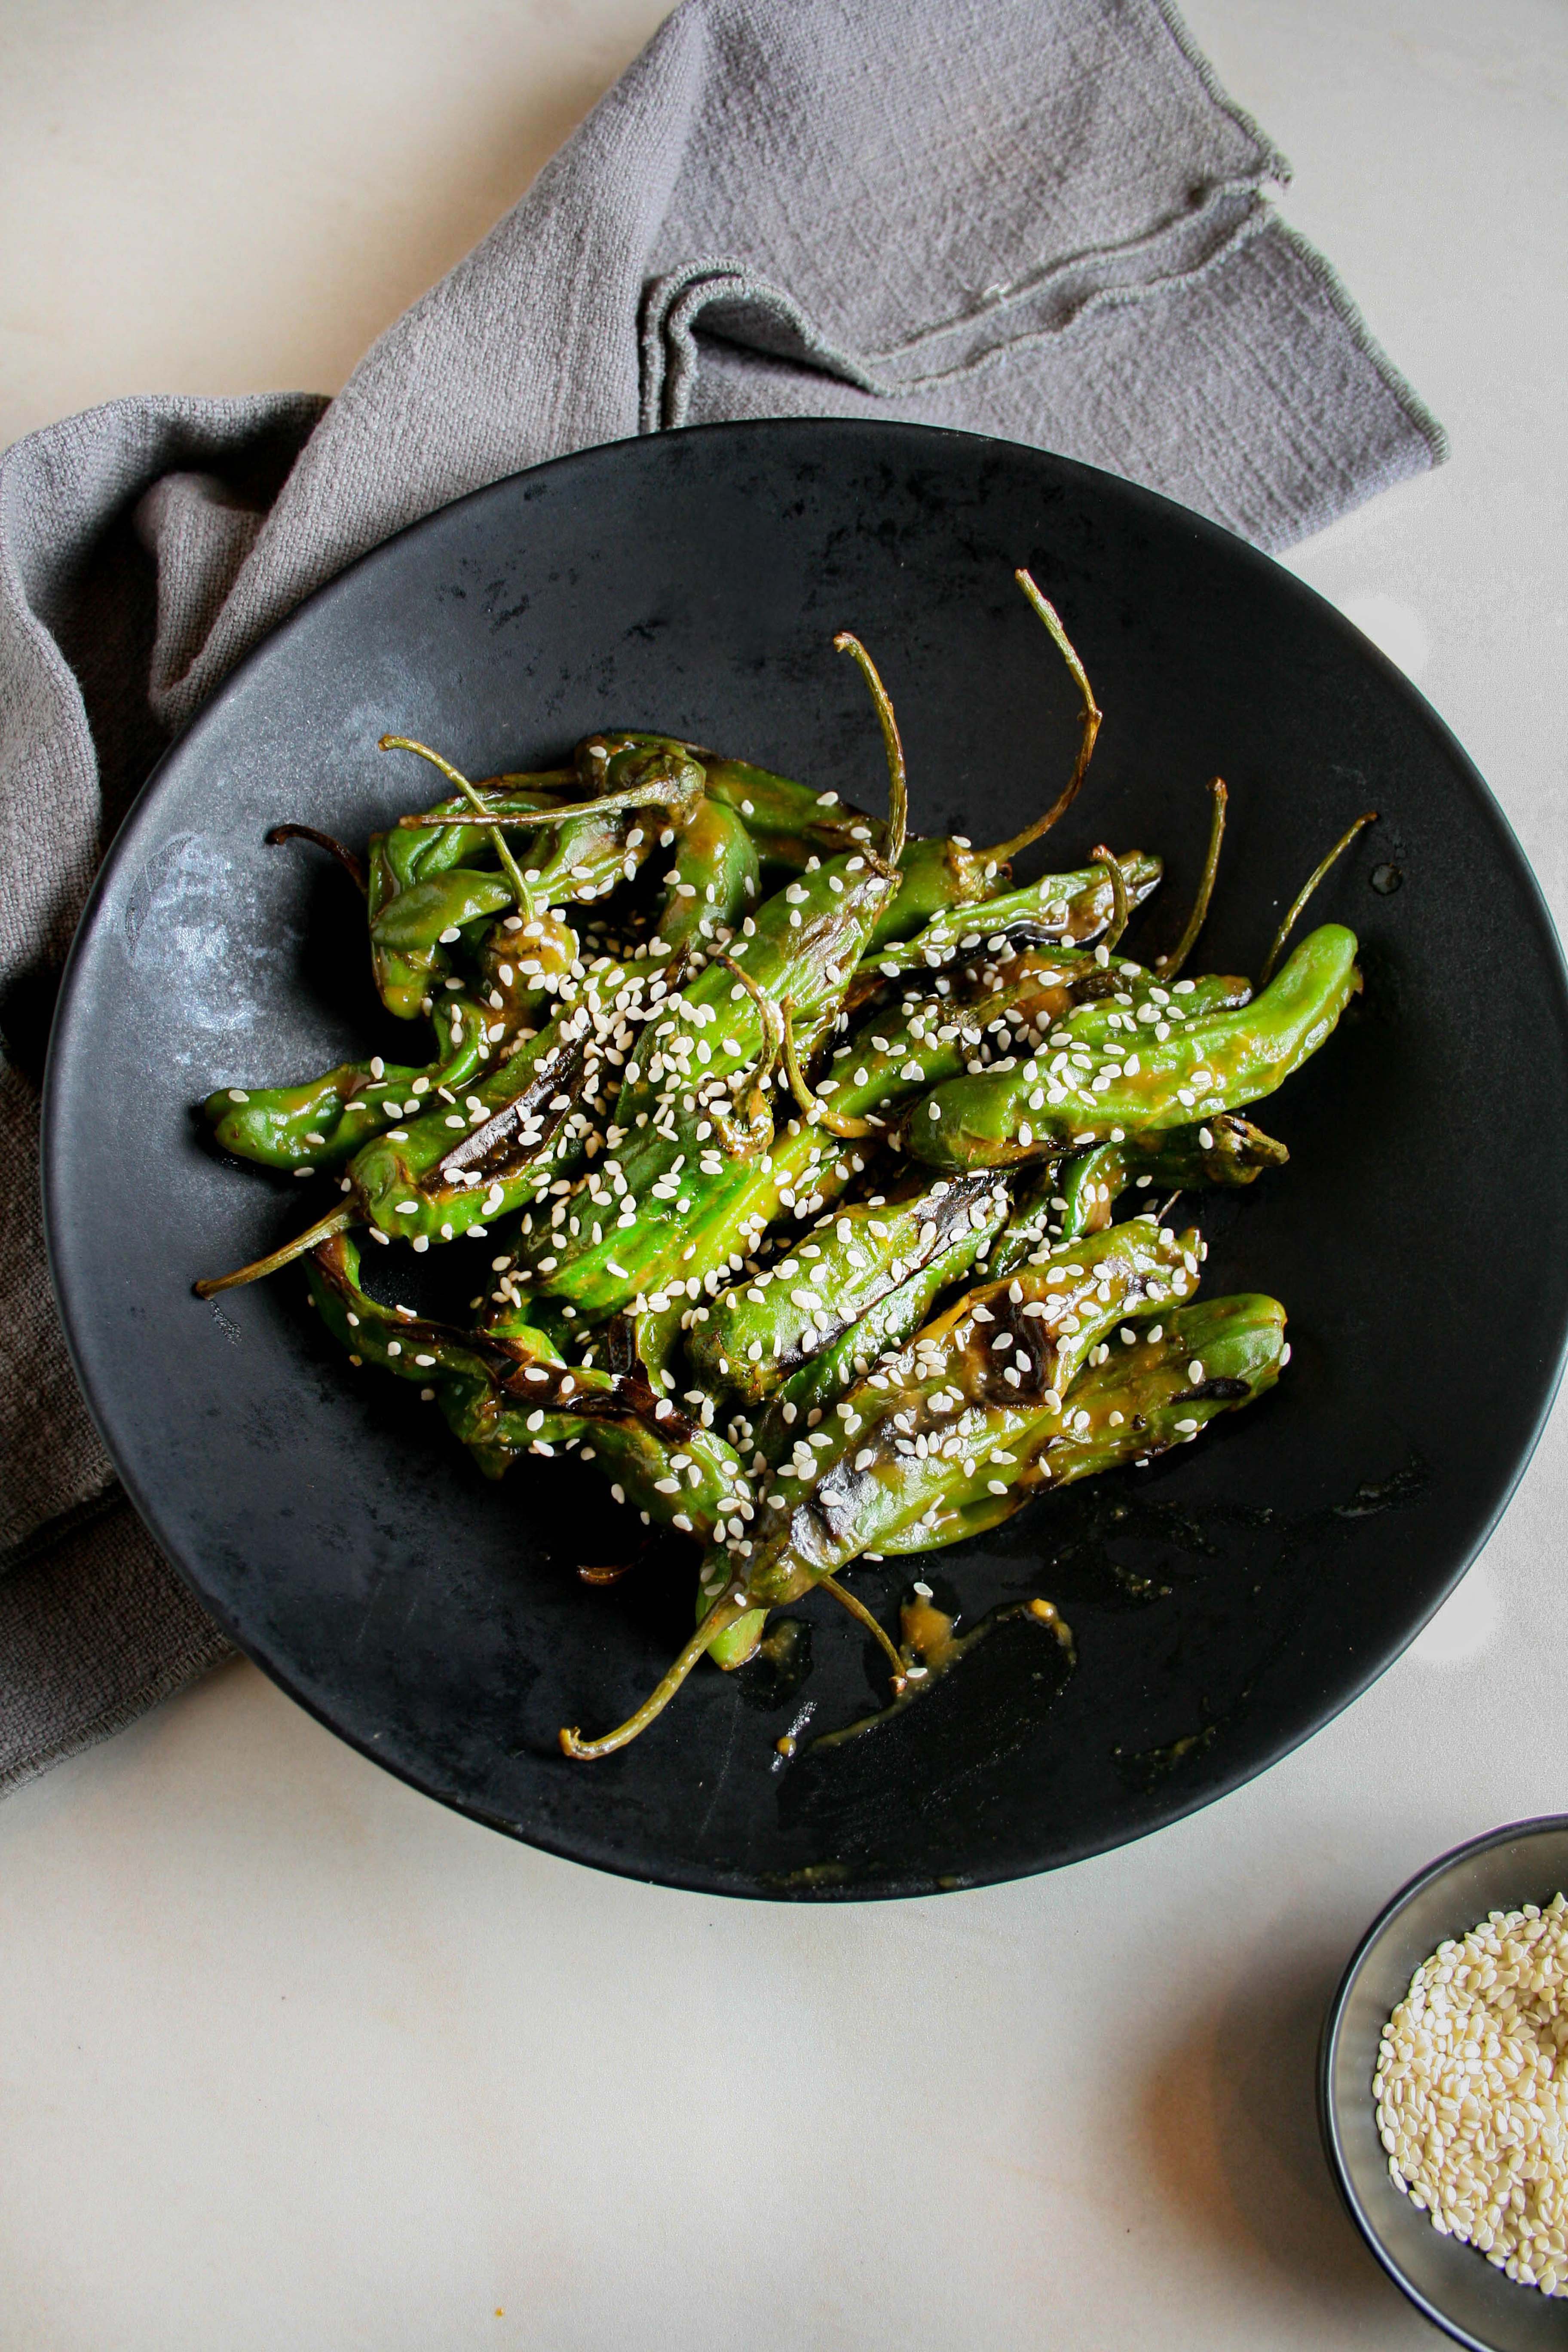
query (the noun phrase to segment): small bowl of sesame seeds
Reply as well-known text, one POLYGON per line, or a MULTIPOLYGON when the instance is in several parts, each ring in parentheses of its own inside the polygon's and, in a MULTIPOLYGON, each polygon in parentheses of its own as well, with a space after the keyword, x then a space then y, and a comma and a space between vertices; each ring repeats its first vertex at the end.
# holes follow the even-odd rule
POLYGON ((1370 1928, 1350 1962, 1324 2022, 1319 2073, 1320 2121, 1331 2168, 1351 2214, 1380 2263, 1425 2315, 1457 2342, 1482 2352, 1568 2345, 1568 1816, 1515 1822, 1467 1843, 1431 1864, 1397 1895, 1370 1928))

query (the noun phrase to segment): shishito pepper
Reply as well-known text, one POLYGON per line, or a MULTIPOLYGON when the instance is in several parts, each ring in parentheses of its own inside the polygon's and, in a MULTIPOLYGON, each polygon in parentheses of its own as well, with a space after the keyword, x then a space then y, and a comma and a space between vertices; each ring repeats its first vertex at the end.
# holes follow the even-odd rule
POLYGON ((1015 1439, 1039 1436, 1042 1416, 1061 1423, 1065 1393, 1080 1366, 1128 1318, 1151 1315, 1195 1288, 1198 1265, 1196 1233, 1179 1237, 1142 1218, 1079 1244, 1044 1267, 972 1292, 912 1340, 895 1362, 857 1383, 836 1407, 832 1423, 803 1438, 763 1499, 758 1535, 730 1539, 705 1562, 702 1583, 710 1609, 667 1676, 628 1721, 601 1739, 584 1742, 574 1728, 561 1732, 563 1753, 593 1759, 627 1743, 661 1710, 691 1667, 720 1636, 742 1648, 759 1633, 765 1612, 834 1578, 836 1570, 954 1501, 964 1506, 1007 1488, 999 1472, 1014 1466, 1015 1439))
POLYGON ((819 1225, 782 1261, 717 1297, 710 1318, 692 1336, 687 1351, 699 1378, 713 1389, 728 1386, 746 1403, 760 1402, 895 1291, 934 1263, 950 1260, 960 1241, 977 1248, 981 1234, 995 1229, 1007 1208, 1004 1192, 1000 1215, 993 1205, 994 1181, 985 1177, 937 1181, 900 1201, 874 1200, 842 1210, 832 1223, 819 1225))
POLYGON ((517 924, 516 935, 500 924, 484 948, 475 992, 448 982, 432 1006, 437 1058, 423 1067, 386 1063, 381 1056, 341 1065, 300 1086, 218 1089, 203 1107, 216 1144, 238 1157, 275 1168, 334 1170, 342 1166, 378 1131, 377 1121, 417 1117, 433 1108, 441 1087, 450 1096, 468 1089, 476 1076, 529 1021, 541 1018, 577 958, 576 935, 549 916, 517 924))
POLYGON ((371 1297, 361 1286, 359 1254, 349 1236, 341 1234, 316 1248, 307 1265, 310 1291, 323 1320, 356 1362, 370 1363, 431 1393, 455 1433, 488 1476, 500 1477, 516 1458, 573 1451, 601 1464, 616 1494, 648 1520, 708 1541, 729 1522, 742 1528, 752 1515, 752 1486, 734 1451, 721 1435, 657 1397, 633 1358, 617 1370, 567 1366, 548 1337, 521 1315, 498 1319, 488 1330, 465 1333, 371 1297))
POLYGON ((765 1463, 777 1463, 802 1432, 807 1434, 854 1382, 893 1356, 922 1324, 938 1297, 968 1277, 1008 1218, 1010 1203, 1005 1187, 993 1181, 954 1211, 928 1250, 922 1231, 917 1235, 912 1265, 900 1276, 900 1258, 888 1262, 888 1243, 882 1244, 883 1286, 876 1289, 855 1320, 847 1321, 777 1386, 756 1425, 752 1444, 765 1463))
POLYGON ((1005 1494, 938 1504, 936 1511, 887 1537, 880 1547, 888 1556, 905 1555, 969 1539, 1003 1522, 1039 1494, 1132 1463, 1144 1463, 1194 1439, 1216 1415, 1251 1402, 1274 1385, 1289 1358, 1283 1307, 1262 1295, 1238 1295, 1182 1307, 1163 1318, 1158 1339, 1141 1333, 1131 1349, 1114 1346, 1104 1361, 1083 1371, 1071 1391, 1064 1422, 1020 1435, 1009 1447, 1018 1457, 1005 1494))
POLYGON ((387 1064, 378 1056, 369 1061, 339 1065, 314 1079, 291 1087, 224 1087, 208 1097, 202 1109, 218 1146, 237 1157, 275 1169, 331 1169, 342 1165, 372 1134, 379 1118, 400 1110, 415 1087, 428 1087, 428 1073, 416 1066, 387 1064))
POLYGON ((574 981, 572 998, 542 1031, 519 1040, 513 1052, 466 1091, 438 1087, 409 1124, 388 1129, 355 1152, 342 1180, 342 1204, 280 1249, 234 1273, 195 1285, 201 1297, 261 1278, 339 1230, 367 1223, 384 1241, 406 1240, 417 1252, 465 1234, 482 1237, 494 1219, 538 1198, 552 1181, 565 1180, 598 1139, 592 1112, 604 1108, 603 1086, 632 1036, 646 975, 603 960, 574 981))
MULTIPOLYGON (((895 865, 868 850, 832 860, 766 900, 725 963, 711 963, 658 1013, 636 1059, 629 1061, 616 1108, 616 1128, 625 1139, 605 1165, 620 1199, 631 1202, 607 1232, 605 1218, 586 1219, 565 1202, 547 1230, 529 1236, 522 1255, 531 1284, 544 1292, 569 1295, 590 1319, 601 1319, 653 1293, 683 1244, 663 1222, 672 1204, 676 1220, 690 1216, 700 1194, 711 1199, 743 1190, 748 1163, 764 1153, 773 1128, 763 1097, 755 1096, 742 1123, 739 1098, 752 1092, 778 1049, 769 1009, 788 1004, 799 1033, 813 1042, 836 1020, 864 939, 898 887, 895 865)), ((859 662, 876 698, 892 774, 892 859, 901 847, 906 805, 902 754, 889 707, 865 650, 847 636, 838 640, 859 662)))
POLYGON ((820 792, 746 761, 689 745, 704 767, 707 794, 740 816, 757 849, 765 879, 776 883, 805 870, 811 859, 851 856, 874 845, 882 829, 879 822, 843 800, 836 791, 820 792))
POLYGON ((584 972, 552 1020, 453 1104, 441 1099, 405 1131, 390 1130, 354 1158, 347 1179, 358 1217, 393 1237, 421 1243, 447 1241, 526 1205, 582 1162, 608 1086, 615 1084, 618 1063, 633 1042, 644 1003, 645 974, 604 959, 584 972))
POLYGON ((676 843, 673 866, 667 871, 647 952, 673 959, 689 948, 706 953, 727 942, 760 898, 760 868, 756 849, 742 820, 720 802, 704 797, 676 843))
POLYGON ((1060 1238, 1064 1243, 1109 1225, 1114 1202, 1130 1186, 1159 1192, 1212 1186, 1226 1188, 1252 1183, 1264 1170, 1284 1165, 1289 1158, 1287 1148, 1242 1118, 1225 1112, 1205 1124, 1139 1133, 1120 1142, 1096 1146, 1070 1160, 1060 1171, 1060 1238))
MULTIPOLYGON (((1114 919, 1117 894, 1103 862, 1084 868, 1049 875, 982 903, 947 907, 909 937, 891 941, 864 955, 864 980, 891 980, 911 971, 939 970, 975 952, 992 937, 1022 945, 1058 946, 1065 950, 1090 947, 1114 919)), ((1163 876, 1163 861, 1140 851, 1130 851, 1117 859, 1129 902, 1134 909, 1150 897, 1163 876)))
MULTIPOLYGON (((703 771, 684 747, 668 743, 616 747, 597 736, 579 747, 579 762, 585 772, 594 798, 540 808, 537 795, 481 801, 482 814, 493 836, 548 825, 552 845, 538 853, 543 863, 523 863, 516 903, 531 907, 591 902, 632 879, 658 846, 668 847, 692 820, 703 799, 703 771)), ((432 812, 401 818, 398 829, 419 833, 471 830, 471 819, 432 812)), ((517 883, 510 852, 505 854, 502 869, 517 883)))
POLYGON ((1076 1061, 1068 1051, 1044 1052, 1005 1073, 954 1079, 936 1088, 909 1113, 903 1138, 909 1152, 928 1164, 948 1170, 1007 1165, 1146 1129, 1175 1127, 1216 1115, 1269 1095, 1320 1046, 1361 984, 1354 934, 1339 925, 1325 925, 1307 937, 1263 993, 1243 1007, 1171 1025, 1169 1035, 1106 1047, 1088 1046, 1076 1061))

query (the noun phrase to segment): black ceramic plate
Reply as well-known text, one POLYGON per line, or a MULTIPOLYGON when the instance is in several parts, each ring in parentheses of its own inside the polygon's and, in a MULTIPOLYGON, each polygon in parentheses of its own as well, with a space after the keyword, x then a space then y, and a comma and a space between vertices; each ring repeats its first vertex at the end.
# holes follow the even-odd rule
MULTIPOLYGON (((1128 484, 1034 451, 911 426, 776 422, 609 446, 493 486, 390 541, 307 604, 237 673, 162 766, 112 848, 69 966, 49 1068, 45 1187, 57 1283, 86 1391, 132 1496, 172 1558, 242 1648, 341 1734, 430 1793, 558 1853, 673 1885, 752 1895, 889 1895, 1010 1877, 1126 1841, 1231 1789, 1323 1723, 1394 1656, 1473 1558, 1520 1475, 1557 1381, 1568 1306, 1568 1002, 1552 926, 1503 817, 1448 732, 1392 667, 1297 580, 1219 530, 1128 484), (656 1678, 689 1628, 694 1554, 675 1552, 607 1591, 584 1589, 576 1564, 614 1556, 627 1532, 588 1470, 530 1465, 487 1486, 410 1392, 349 1370, 306 1309, 297 1275, 200 1306, 190 1280, 253 1256, 321 1209, 321 1189, 223 1163, 203 1148, 189 1107, 213 1086, 302 1076, 387 1034, 364 974, 360 908, 327 860, 263 845, 279 818, 361 837, 418 793, 417 773, 374 748, 385 729, 434 741, 472 772, 543 762, 612 721, 668 729, 878 803, 881 755, 860 680, 829 639, 848 625, 875 651, 900 711, 918 828, 1004 837, 1056 793, 1078 738, 1071 685, 1010 575, 1025 562, 1060 606, 1108 715, 1087 792, 1051 848, 1067 864, 1101 837, 1164 853, 1169 883, 1129 945, 1168 943, 1191 897, 1215 771, 1230 782, 1231 832, 1202 967, 1256 971, 1284 902, 1354 814, 1382 810, 1313 910, 1353 924, 1364 941, 1365 995, 1328 1047, 1261 1114, 1293 1154, 1282 1175, 1202 1203, 1208 1289, 1267 1288, 1289 1307, 1295 1358, 1279 1391, 1167 1464, 1085 1486, 927 1568, 940 1597, 968 1618, 1036 1591, 1056 1599, 1077 1635, 1079 1666, 1062 1688, 1037 1632, 1006 1626, 922 1703, 863 1738, 781 1763, 774 1742, 811 1700, 810 1734, 861 1715, 883 1687, 873 1654, 825 1595, 793 1612, 811 1625, 807 1672, 792 1686, 702 1670, 647 1737, 605 1763, 563 1761, 556 1727, 616 1723, 656 1678)), ((489 1255, 462 1243, 426 1262, 472 1294, 489 1255)), ((910 1570, 858 1570, 865 1596, 889 1619, 910 1570)))

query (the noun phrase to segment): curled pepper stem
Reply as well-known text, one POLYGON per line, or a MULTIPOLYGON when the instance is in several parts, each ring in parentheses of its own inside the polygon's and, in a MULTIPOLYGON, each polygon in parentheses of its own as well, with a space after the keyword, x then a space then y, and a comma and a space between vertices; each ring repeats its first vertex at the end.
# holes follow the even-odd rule
POLYGON ((459 789, 489 829, 494 849, 514 893, 520 911, 531 914, 532 902, 524 877, 502 835, 473 783, 438 753, 416 740, 388 734, 380 739, 378 748, 384 751, 395 749, 407 751, 426 760, 459 789))
POLYGON ((810 1087, 800 1066, 794 1039, 792 1008, 787 1002, 782 1006, 784 1062, 791 1093, 801 1110, 811 1123, 822 1125, 831 1133, 845 1139, 858 1139, 875 1132, 873 1125, 864 1118, 843 1116, 833 1111, 810 1087))
POLYGON ((905 847, 908 821, 907 767, 893 708, 873 660, 861 642, 851 632, 842 631, 834 635, 834 649, 851 654, 860 669, 869 688, 884 740, 889 779, 889 812, 881 856, 889 870, 897 871, 905 847))
POLYGON ((1170 954, 1155 960, 1163 982, 1176 979, 1188 960, 1205 922, 1213 893, 1225 829, 1228 793, 1223 779, 1215 775, 1207 785, 1213 800, 1209 839, 1197 893, 1182 936, 1170 954))
POLYGON ((628 1718, 615 1729, 598 1739, 584 1740, 577 1727, 563 1727, 557 1736, 563 1755, 576 1760, 595 1760, 628 1745, 663 1711, 702 1655, 721 1633, 746 1613, 749 1604, 727 1595, 714 1604, 654 1689, 628 1718))
POLYGON ((296 839, 307 841, 329 853, 349 876, 363 897, 368 895, 367 878, 362 860, 343 844, 326 833, 307 824, 290 822, 273 826, 264 836, 267 845, 281 845, 296 839))
POLYGON ((1277 933, 1260 974, 1259 987, 1266 986, 1276 970, 1291 932, 1310 899, 1341 857, 1363 830, 1378 820, 1378 812, 1367 812, 1356 819, 1314 870, 1288 911, 1277 933))
POLYGON ((348 1229, 357 1220, 353 1207, 343 1204, 273 1253, 222 1276, 197 1280, 193 1284, 194 1294, 202 1298, 261 1279, 348 1229))
POLYGON ((1003 865, 1047 833, 1070 808, 1083 783, 1102 719, 1087 675, 1053 605, 1044 595, 1026 569, 1018 569, 1015 574, 1016 582, 1052 637, 1079 689, 1083 706, 1079 748, 1068 783, 1043 816, 1011 839, 984 853, 989 861, 1003 865))
POLYGON ((870 1633, 890 1661, 893 1669, 892 1683, 895 1695, 901 1693, 907 1685, 907 1662, 872 1613, 859 1599, 830 1574, 823 1574, 816 1580, 821 1587, 828 1591, 870 1633))
POLYGON ((1111 888, 1113 910, 1111 922, 1103 935, 1101 943, 1109 953, 1114 951, 1128 926, 1131 912, 1131 901, 1124 875, 1119 860, 1109 847, 1100 844, 1090 852, 1094 859, 1104 866, 1111 888))
POLYGON ((734 1157, 751 1157, 767 1148, 774 1132, 773 1118, 767 1101, 767 1089, 787 1035, 786 1013, 773 1002, 733 958, 721 952, 711 960, 724 966, 742 983, 757 1008, 762 1024, 762 1042, 749 1084, 748 1123, 744 1129, 720 1106, 711 1107, 709 1116, 728 1150, 734 1157))

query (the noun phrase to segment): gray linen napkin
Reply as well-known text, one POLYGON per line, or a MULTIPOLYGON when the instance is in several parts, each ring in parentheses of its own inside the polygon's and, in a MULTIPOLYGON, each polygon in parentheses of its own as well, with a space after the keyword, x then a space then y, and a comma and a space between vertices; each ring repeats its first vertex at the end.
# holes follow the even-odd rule
POLYGON ((889 415, 963 426, 1051 447, 1148 483, 1275 550, 1444 456, 1441 430, 1377 349, 1326 263, 1281 222, 1260 192, 1288 169, 1256 125, 1228 100, 1163 0, 688 0, 488 238, 374 344, 338 397, 128 398, 27 436, 0 459, 0 1144, 7 1173, 0 1231, 0 1790, 129 1720, 223 1654, 226 1643, 140 1528, 79 1399, 52 1312, 36 1202, 37 1089, 52 991, 96 863, 155 757, 241 655, 305 595, 389 532, 476 486, 577 447, 689 423, 779 415, 889 415))

